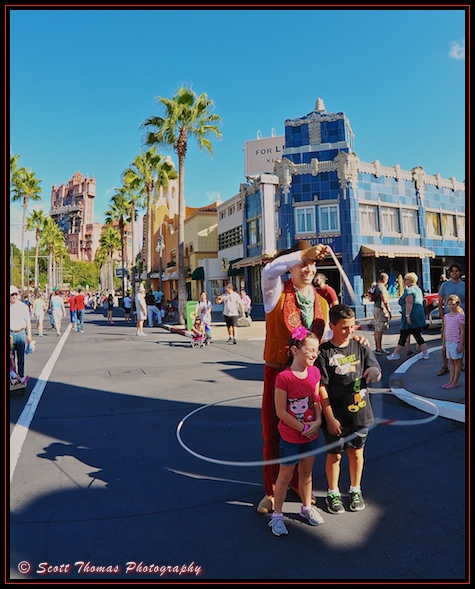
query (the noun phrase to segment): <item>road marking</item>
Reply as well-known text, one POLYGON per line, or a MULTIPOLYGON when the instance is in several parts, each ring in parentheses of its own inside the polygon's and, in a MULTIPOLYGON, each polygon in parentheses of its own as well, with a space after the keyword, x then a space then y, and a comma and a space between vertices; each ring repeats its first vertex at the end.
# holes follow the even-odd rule
POLYGON ((29 397, 27 402, 14 427, 10 439, 10 482, 12 481, 13 475, 17 464, 31 423, 42 395, 51 373, 64 345, 71 328, 71 324, 69 324, 55 348, 51 356, 42 371, 34 388, 29 397))

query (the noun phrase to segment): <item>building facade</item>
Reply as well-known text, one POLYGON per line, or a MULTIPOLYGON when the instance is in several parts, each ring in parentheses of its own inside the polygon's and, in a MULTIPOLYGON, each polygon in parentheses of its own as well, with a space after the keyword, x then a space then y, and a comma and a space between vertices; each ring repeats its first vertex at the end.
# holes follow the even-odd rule
POLYGON ((102 227, 101 223, 94 223, 94 199, 96 195, 96 179, 83 176, 80 172, 76 172, 69 181, 67 185, 63 184, 58 187, 53 185, 51 193, 51 208, 49 214, 65 235, 65 244, 72 260, 81 261, 93 261, 98 248, 102 227))
POLYGON ((403 293, 403 275, 411 270, 418 275, 420 288, 430 292, 436 289, 439 276, 452 262, 463 263, 465 254, 465 184, 453 178, 443 179, 439 174, 429 175, 419 166, 409 170, 402 170, 399 165, 382 166, 378 160, 371 163, 361 162, 354 150, 354 136, 345 113, 327 113, 322 99, 317 99, 315 110, 302 117, 285 120, 285 145, 281 159, 275 162, 273 174, 263 174, 242 185, 244 258, 235 265, 245 271, 245 279, 254 301, 253 313, 262 314, 260 280, 262 265, 277 252, 290 247, 296 240, 306 239, 313 245, 321 243, 331 247, 348 275, 355 294, 354 300, 342 282, 337 268, 330 257, 319 265, 331 284, 340 295, 340 299, 354 308, 358 319, 368 315, 368 302, 365 295, 371 283, 376 280, 380 271, 386 270, 390 276, 389 291, 397 310, 397 298, 403 293))

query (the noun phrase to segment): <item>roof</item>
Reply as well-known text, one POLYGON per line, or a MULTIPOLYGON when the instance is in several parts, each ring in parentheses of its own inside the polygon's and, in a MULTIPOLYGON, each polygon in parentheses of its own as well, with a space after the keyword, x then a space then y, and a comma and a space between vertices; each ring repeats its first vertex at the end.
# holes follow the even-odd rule
POLYGON ((423 259, 427 257, 435 257, 435 253, 431 250, 418 246, 392 245, 385 245, 380 244, 376 245, 361 245, 361 252, 363 256, 385 257, 389 258, 410 257, 415 257, 423 259))
POLYGON ((233 261, 233 269, 237 269, 245 267, 250 267, 258 265, 262 265, 266 263, 271 258, 265 254, 253 256, 246 258, 244 258, 238 261, 233 261))

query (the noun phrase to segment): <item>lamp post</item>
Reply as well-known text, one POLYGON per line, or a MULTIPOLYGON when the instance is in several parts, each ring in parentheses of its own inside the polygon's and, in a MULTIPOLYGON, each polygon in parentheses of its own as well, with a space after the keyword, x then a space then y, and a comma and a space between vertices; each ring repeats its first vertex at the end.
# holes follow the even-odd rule
POLYGON ((164 240, 162 234, 162 228, 160 225, 159 229, 159 233, 158 240, 156 248, 156 250, 159 254, 159 289, 163 294, 162 285, 162 254, 165 246, 164 244, 164 240))

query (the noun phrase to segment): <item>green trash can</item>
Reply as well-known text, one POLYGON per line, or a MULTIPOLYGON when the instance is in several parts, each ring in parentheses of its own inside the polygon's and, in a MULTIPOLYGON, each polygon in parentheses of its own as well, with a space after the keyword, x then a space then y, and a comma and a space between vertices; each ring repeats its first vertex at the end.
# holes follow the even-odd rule
POLYGON ((195 311, 197 303, 197 301, 187 301, 185 305, 186 327, 187 330, 191 330, 195 317, 195 311))

